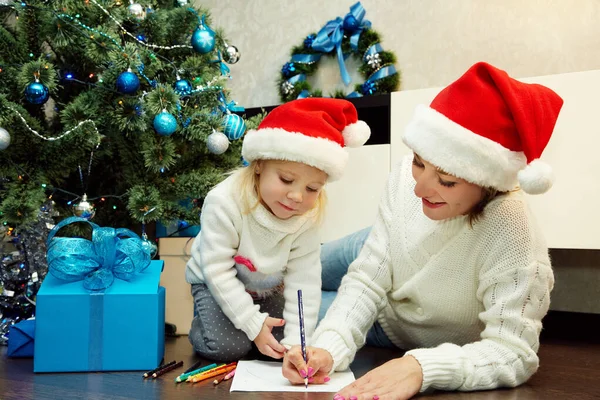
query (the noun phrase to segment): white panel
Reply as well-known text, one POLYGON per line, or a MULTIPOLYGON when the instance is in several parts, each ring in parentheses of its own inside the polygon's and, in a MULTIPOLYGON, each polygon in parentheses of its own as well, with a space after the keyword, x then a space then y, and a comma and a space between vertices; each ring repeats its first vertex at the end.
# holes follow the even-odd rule
MULTIPOLYGON (((546 194, 537 196, 529 196, 531 207, 546 236, 550 248, 600 249, 600 212, 597 207, 600 197, 600 157, 598 153, 600 146, 600 104, 597 97, 600 92, 600 70, 588 71, 521 79, 525 82, 542 84, 555 90, 565 101, 553 135, 541 159, 552 166, 556 176, 556 181, 552 189, 546 194)), ((412 116, 415 106, 420 103, 428 104, 442 88, 395 92, 391 96, 391 131, 391 160, 393 165, 405 154, 410 154, 409 149, 401 142, 401 136, 406 125, 412 116)))
POLYGON ((347 168, 342 179, 327 185, 328 205, 322 228, 322 242, 334 240, 365 227, 372 225, 378 208, 379 201, 388 178, 390 167, 390 145, 372 145, 348 149, 350 156, 347 168))

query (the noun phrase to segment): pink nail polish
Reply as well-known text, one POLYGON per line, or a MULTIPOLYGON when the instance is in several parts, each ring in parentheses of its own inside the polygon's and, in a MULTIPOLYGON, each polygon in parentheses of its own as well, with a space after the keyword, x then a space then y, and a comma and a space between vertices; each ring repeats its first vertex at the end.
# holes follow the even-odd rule
POLYGON ((327 377, 324 377, 324 382, 329 382, 330 381, 330 377, 329 376, 325 376, 327 377))
POLYGON ((306 378, 307 376, 306 372, 303 368, 303 370, 300 370, 299 372, 301 376, 301 377, 306 378))
POLYGON ((308 370, 308 376, 312 376, 314 372, 314 369, 311 367, 309 367, 308 370))
POLYGON ((313 383, 314 381, 314 377, 310 377, 308 380, 309 383, 313 383))
POLYGON ((336 400, 344 400, 346 399, 342 396, 338 394, 336 394, 333 399, 336 400))
POLYGON ((373 400, 379 400, 379 396, 378 395, 374 395, 373 398, 373 400))
POLYGON ((358 399, 357 396, 352 396, 348 399, 351 400, 357 400, 358 399))

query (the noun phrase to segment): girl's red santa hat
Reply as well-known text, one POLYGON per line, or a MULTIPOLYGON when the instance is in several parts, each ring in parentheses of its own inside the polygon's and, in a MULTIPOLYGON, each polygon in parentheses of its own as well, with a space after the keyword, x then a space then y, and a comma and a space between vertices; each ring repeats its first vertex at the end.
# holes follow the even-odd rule
POLYGON ((518 183, 525 192, 532 194, 544 193, 552 186, 553 178, 551 167, 539 159, 553 132, 563 101, 554 91, 542 85, 522 83, 508 76, 506 72, 483 62, 474 65, 462 76, 439 93, 429 106, 421 105, 417 107, 414 117, 407 127, 403 137, 404 143, 425 160, 455 176, 484 187, 490 187, 503 191, 514 189, 518 183))
POLYGON ((242 156, 248 162, 261 159, 282 160, 300 162, 317 168, 327 173, 329 182, 341 178, 348 159, 348 154, 344 147, 359 147, 365 143, 370 136, 370 128, 364 121, 358 120, 356 108, 348 100, 324 98, 307 98, 292 101, 276 107, 265 117, 257 129, 248 131, 245 136, 242 149, 242 156))

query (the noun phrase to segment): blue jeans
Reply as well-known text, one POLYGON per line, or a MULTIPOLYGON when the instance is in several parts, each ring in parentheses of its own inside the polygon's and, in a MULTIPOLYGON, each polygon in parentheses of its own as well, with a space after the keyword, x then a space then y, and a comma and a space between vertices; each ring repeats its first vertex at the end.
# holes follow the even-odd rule
MULTIPOLYGON (((319 321, 323 319, 328 309, 333 302, 343 277, 347 272, 349 266, 358 256, 370 232, 370 227, 361 230, 337 240, 322 245, 321 250, 322 276, 322 301, 319 313, 319 321)), ((375 322, 373 326, 368 332, 366 338, 366 344, 372 346, 388 348, 397 348, 386 335, 378 322, 375 322)))

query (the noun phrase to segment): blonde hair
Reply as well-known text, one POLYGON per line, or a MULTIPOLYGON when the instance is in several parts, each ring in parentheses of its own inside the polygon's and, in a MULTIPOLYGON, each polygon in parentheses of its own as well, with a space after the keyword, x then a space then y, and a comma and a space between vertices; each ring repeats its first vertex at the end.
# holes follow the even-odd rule
MULTIPOLYGON (((234 171, 233 174, 237 175, 240 184, 241 198, 243 207, 242 212, 245 214, 249 214, 255 210, 260 205, 262 200, 260 195, 259 186, 260 175, 256 173, 257 166, 259 161, 270 161, 268 160, 253 160, 248 166, 240 168, 234 171)), ((324 188, 322 188, 319 193, 316 201, 311 211, 314 212, 314 217, 317 224, 322 222, 327 201, 327 197, 324 188)))

